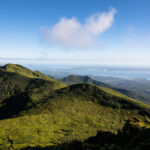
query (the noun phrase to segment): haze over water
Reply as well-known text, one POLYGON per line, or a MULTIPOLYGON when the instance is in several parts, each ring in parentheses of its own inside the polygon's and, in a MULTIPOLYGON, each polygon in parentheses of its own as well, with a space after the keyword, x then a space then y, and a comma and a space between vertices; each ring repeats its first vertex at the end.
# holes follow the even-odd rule
POLYGON ((98 76, 104 76, 115 77, 132 79, 135 78, 146 79, 150 80, 150 67, 128 67, 110 66, 91 66, 67 65, 54 65, 50 64, 32 65, 34 64, 30 65, 25 64, 25 66, 31 68, 29 69, 38 70, 49 75, 51 75, 57 77, 63 77, 71 74, 80 75, 98 76))

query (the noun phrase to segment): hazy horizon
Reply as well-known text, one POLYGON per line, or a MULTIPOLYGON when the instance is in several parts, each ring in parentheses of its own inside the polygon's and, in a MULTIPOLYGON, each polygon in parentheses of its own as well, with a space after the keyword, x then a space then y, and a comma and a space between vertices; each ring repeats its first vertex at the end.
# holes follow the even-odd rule
POLYGON ((112 0, 96 0, 92 1, 88 0, 79 1, 79 0, 74 1, 66 0, 61 1, 59 0, 54 1, 44 0, 45 1, 37 0, 38 1, 24 0, 21 1, 17 0, 12 1, 10 0, 0 1, 0 21, 1 19, 0 28, 0 63, 17 63, 21 64, 25 63, 38 64, 47 64, 84 65, 132 66, 136 66, 139 67, 150 66, 150 19, 149 17, 150 11, 149 7, 150 3, 148 0, 134 0, 130 1, 112 0))

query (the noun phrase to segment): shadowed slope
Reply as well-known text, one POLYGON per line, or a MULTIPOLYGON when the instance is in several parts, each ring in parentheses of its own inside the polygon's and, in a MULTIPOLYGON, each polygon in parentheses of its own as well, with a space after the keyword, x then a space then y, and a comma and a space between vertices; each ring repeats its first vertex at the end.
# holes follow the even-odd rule
POLYGON ((112 88, 112 86, 108 84, 94 80, 88 76, 80 76, 74 75, 70 75, 66 77, 61 79, 60 80, 68 84, 69 85, 80 83, 88 83, 96 85, 103 87, 110 88, 112 88))
POLYGON ((62 85, 60 86, 65 86, 67 85, 61 82, 58 82, 54 79, 53 78, 42 73, 38 71, 33 71, 22 66, 18 64, 6 64, 5 66, 1 67, 0 66, 0 70, 4 70, 3 71, 15 73, 26 77, 29 78, 36 78, 50 81, 55 82, 58 84, 62 85))
POLYGON ((2 69, 0 72, 0 83, 1 96, 0 117, 5 120, 0 120, 0 148, 7 150, 12 149, 16 150, 27 147, 54 147, 62 143, 71 141, 76 140, 82 141, 88 138, 88 137, 95 136, 98 130, 100 130, 104 132, 117 133, 118 130, 122 128, 126 120, 132 116, 139 118, 144 121, 144 124, 149 124, 150 122, 149 114, 150 110, 149 106, 132 99, 120 93, 108 88, 83 83, 81 84, 77 84, 65 87, 57 81, 54 82, 52 81, 36 78, 30 78, 26 76, 22 75, 18 73, 5 71, 2 69))
POLYGON ((48 94, 53 92, 55 90, 66 86, 65 84, 57 81, 48 77, 49 76, 44 75, 37 77, 34 74, 34 72, 19 65, 12 65, 10 64, 0 68, 0 119, 8 118, 12 116, 17 115, 20 111, 28 108, 43 100, 48 94), (45 80, 46 76, 48 78, 45 80), (31 74, 33 74, 32 78, 31 74), (41 77, 44 76, 44 78, 41 77))
POLYGON ((102 82, 98 81, 95 80, 87 76, 80 76, 74 75, 70 75, 66 77, 59 80, 69 85, 80 83, 90 83, 98 86, 105 87, 111 89, 112 89, 119 92, 124 94, 130 97, 141 101, 145 101, 144 97, 137 92, 132 90, 132 91, 126 89, 115 87, 117 86, 113 86, 107 83, 102 82))
POLYGON ((64 100, 76 102, 77 101, 86 101, 93 102, 100 105, 113 108, 113 109, 117 109, 136 110, 140 114, 150 115, 150 106, 132 99, 120 93, 113 90, 102 87, 95 86, 91 84, 75 84, 55 91, 44 100, 36 106, 26 111, 30 111, 34 113, 39 113, 49 110, 47 111, 52 111, 53 105, 52 107, 52 102, 57 101, 58 103, 64 100))

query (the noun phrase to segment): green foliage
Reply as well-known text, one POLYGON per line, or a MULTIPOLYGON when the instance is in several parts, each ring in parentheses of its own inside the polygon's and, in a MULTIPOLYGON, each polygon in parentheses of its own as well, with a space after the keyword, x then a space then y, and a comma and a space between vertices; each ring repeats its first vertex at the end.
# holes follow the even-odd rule
POLYGON ((54 79, 49 76, 46 75, 38 71, 32 71, 20 65, 16 64, 8 64, 6 65, 5 66, 0 68, 0 70, 4 71, 9 72, 15 73, 26 77, 29 78, 34 78, 46 80, 54 82, 56 84, 61 85, 59 86, 64 87, 67 85, 61 82, 58 82, 54 79))
POLYGON ((147 103, 150 103, 150 81, 142 78, 128 79, 112 77, 108 77, 98 76, 95 77, 93 76, 94 79, 100 81, 104 82, 113 86, 118 87, 118 89, 127 89, 127 93, 129 90, 128 96, 132 97, 132 98, 140 100, 147 103))
POLYGON ((145 126, 143 122, 141 122, 138 118, 134 117, 128 120, 127 120, 123 128, 116 134, 106 131, 99 131, 96 136, 90 137, 84 141, 74 140, 70 142, 65 142, 61 144, 57 144, 56 146, 47 146, 43 147, 41 146, 31 147, 29 146, 22 149, 23 150, 37 150, 35 149, 44 150, 134 150, 132 149, 139 150, 149 150, 150 142, 150 128, 149 126, 145 126))
POLYGON ((74 102, 72 101, 64 100, 60 102, 56 101, 52 101, 53 112, 46 112, 46 110, 43 114, 35 115, 25 115, 27 116, 3 120, 0 121, 0 140, 2 140, 4 144, 2 144, 0 148, 4 149, 4 146, 8 145, 8 150, 11 147, 18 149, 29 146, 32 147, 38 146, 42 146, 42 147, 55 145, 59 144, 63 142, 68 142, 73 140, 77 140, 81 141, 91 136, 95 136, 98 130, 108 131, 111 132, 116 133, 118 129, 121 129, 127 119, 134 115, 143 119, 143 117, 141 117, 134 111, 129 112, 126 110, 122 110, 114 109, 96 104, 92 102, 84 101, 78 101, 74 102), (11 138, 11 143, 10 141, 11 138))
POLYGON ((42 72, 36 71, 35 72, 28 69, 20 65, 16 64, 8 64, 3 67, 1 67, 1 69, 7 71, 7 72, 11 72, 16 73, 29 78, 38 78, 47 80, 54 81, 54 79, 53 79, 48 76, 45 76, 47 75, 40 73, 42 72))
POLYGON ((8 118, 14 115, 16 115, 22 110, 32 106, 41 101, 48 95, 55 90, 63 87, 66 86, 66 85, 62 83, 55 80, 45 80, 45 78, 30 78, 31 73, 35 73, 19 65, 12 65, 10 64, 0 68, 0 107, 1 105, 0 112, 0 118, 8 118), (21 74, 25 74, 23 72, 26 72, 25 76, 21 74), (15 71, 16 68, 16 70, 18 69, 20 71, 15 71), (8 70, 10 69, 11 71, 9 72, 8 70), (29 75, 26 73, 29 72, 29 75))
MULTIPOLYGON (((138 84, 134 84, 134 82, 133 81, 129 82, 128 80, 118 78, 108 77, 94 77, 100 81, 97 81, 93 79, 88 76, 80 76, 74 75, 70 75, 64 78, 60 79, 60 81, 62 81, 69 85, 80 83, 88 83, 93 84, 98 86, 107 88, 112 89, 121 93, 125 96, 125 95, 130 97, 141 101, 148 102, 149 98, 150 98, 150 94, 148 89, 144 91, 145 87, 143 87, 143 84, 140 85, 140 89, 141 87, 144 89, 141 89, 137 91, 136 89, 139 89, 138 84), (132 87, 131 85, 132 88, 128 87, 128 85, 126 85, 126 81, 130 86, 131 83, 132 87), (125 86, 120 86, 123 85, 125 86)), ((148 86, 145 82, 144 85, 146 84, 148 86)))
POLYGON ((74 75, 70 75, 60 80, 70 85, 80 83, 89 83, 103 87, 111 88, 113 87, 108 84, 105 84, 105 83, 94 80, 87 76, 80 76, 74 75))
MULTIPOLYGON (((15 150, 29 147, 29 149, 47 147, 47 149, 51 148, 56 148, 55 146, 59 145, 58 149, 63 148, 61 144, 66 142, 77 141, 71 145, 77 149, 82 147, 83 145, 94 149, 93 143, 86 142, 85 140, 90 137, 96 135, 97 131, 107 132, 114 137, 118 130, 121 130, 125 123, 131 116, 135 116, 143 121, 145 126, 150 123, 150 106, 139 102, 111 89, 84 83, 67 86, 55 80, 48 80, 39 75, 41 77, 36 77, 33 72, 19 65, 10 65, 10 64, 0 69, 0 120, 0 149, 4 150, 15 149, 15 150)), ((104 150, 108 148, 108 144, 106 139, 104 147, 100 147, 104 149, 104 150)), ((111 143, 111 150, 116 147, 115 143, 111 143)), ((70 149, 70 145, 64 144, 66 149, 70 149)))

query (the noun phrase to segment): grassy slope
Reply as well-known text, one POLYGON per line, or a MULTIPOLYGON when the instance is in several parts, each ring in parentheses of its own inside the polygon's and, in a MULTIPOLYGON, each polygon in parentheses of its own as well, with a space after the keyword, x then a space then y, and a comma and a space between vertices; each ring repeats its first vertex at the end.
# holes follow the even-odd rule
POLYGON ((143 101, 145 102, 141 95, 136 92, 132 90, 132 91, 122 88, 118 88, 117 86, 113 86, 109 84, 106 81, 106 83, 98 81, 97 81, 93 79, 88 76, 80 76, 74 75, 70 75, 66 77, 59 80, 69 85, 80 83, 88 83, 103 87, 107 88, 112 89, 119 92, 124 94, 130 97, 138 100, 143 101))
POLYGON ((132 92, 131 93, 132 98, 141 100, 142 101, 150 104, 150 81, 145 79, 127 79, 111 77, 94 76, 92 78, 98 81, 102 81, 113 86, 123 89, 126 89, 132 92))
POLYGON ((146 104, 142 102, 129 97, 126 95, 117 91, 103 87, 99 87, 99 88, 109 94, 111 94, 115 96, 124 98, 134 103, 135 103, 140 106, 144 108, 145 109, 150 109, 150 105, 148 104, 146 104))
POLYGON ((8 72, 13 72, 24 76, 30 78, 38 78, 52 81, 56 81, 48 76, 45 76, 47 75, 40 73, 42 72, 36 71, 32 71, 18 64, 8 64, 3 67, 0 68, 8 72))
POLYGON ((141 102, 139 102, 124 95, 118 92, 111 89, 108 89, 103 87, 95 86, 91 84, 76 84, 60 89, 59 89, 50 94, 47 98, 37 105, 34 107, 30 109, 32 110, 27 110, 27 114, 28 112, 29 111, 31 113, 40 113, 44 111, 45 110, 52 110, 52 105, 50 104, 54 101, 58 101, 58 103, 62 101, 63 100, 74 101, 72 102, 81 101, 86 101, 93 102, 100 105, 118 109, 137 110, 140 112, 145 110, 145 114, 149 114, 150 112, 150 106, 141 102))
MULTIPOLYGON (((150 146, 150 126, 145 126, 142 121, 135 117, 133 117, 126 121, 125 125, 124 126, 121 131, 120 131, 116 134, 114 134, 110 132, 99 131, 96 136, 88 138, 88 139, 82 142, 80 141, 72 141, 74 142, 60 144, 54 147, 46 147, 44 148, 38 147, 38 149, 43 150, 58 150, 62 149, 65 150, 77 150, 75 149, 82 150, 125 150, 134 150, 132 149, 139 150, 149 150, 150 146)), ((36 147, 32 149, 33 150, 37 149, 36 148, 36 147)), ((26 150, 27 148, 23 149, 26 150)))
POLYGON ((16 115, 20 110, 25 109, 32 106, 41 101, 50 93, 51 93, 55 90, 66 86, 66 84, 57 81, 45 75, 43 75, 39 77, 33 76, 31 78, 31 74, 34 74, 34 72, 19 65, 10 65, 10 64, 0 68, 0 107, 1 105, 0 112, 0 119, 8 118, 12 116, 12 115, 16 115), (13 68, 17 68, 16 70, 13 68), (41 77, 44 76, 44 78, 41 77), (12 71, 7 71, 10 70, 12 71), (47 78, 46 80, 44 79, 47 78))
POLYGON ((46 75, 38 71, 33 71, 26 68, 20 65, 16 64, 8 64, 6 65, 5 66, 0 68, 0 69, 4 71, 16 73, 20 75, 24 76, 28 78, 34 78, 46 80, 51 81, 57 84, 60 84, 61 88, 62 86, 66 86, 67 85, 61 82, 59 82, 49 76, 46 75))
POLYGON ((60 102, 53 101, 53 113, 49 113, 49 112, 37 115, 31 115, 10 119, 0 121, 0 140, 2 144, 0 148, 5 149, 12 147, 16 149, 28 146, 41 146, 45 147, 46 146, 58 144, 65 141, 70 141, 75 139, 82 140, 87 138, 91 136, 95 136, 98 130, 108 131, 116 133, 118 129, 121 129, 128 118, 134 115, 141 117, 135 111, 121 110, 109 108, 104 106, 100 106, 94 103, 85 101, 77 101, 76 103, 71 101, 66 101, 64 100, 60 102))
POLYGON ((144 106, 140 106, 139 104, 128 99, 123 98, 122 95, 116 96, 119 93, 111 90, 107 93, 102 90, 98 87, 92 85, 86 84, 78 84, 58 90, 49 97, 47 101, 40 103, 34 107, 22 113, 23 117, 19 117, 0 121, 0 140, 5 144, 0 147, 7 149, 6 145, 8 145, 8 148, 12 147, 16 149, 29 146, 33 147, 38 146, 44 146, 42 147, 58 144, 62 142, 76 139, 83 140, 91 136, 95 136, 98 130, 107 131, 115 133, 117 132, 117 130, 122 128, 126 120, 132 116, 135 116, 150 123, 148 116, 139 114, 140 110, 145 110, 147 112, 146 108, 144 106), (100 100, 98 96, 100 94, 102 96, 100 100), (125 101, 127 101, 125 109, 123 106, 125 106, 125 101), (94 96, 94 100, 90 99, 94 96), (102 103, 105 101, 107 103, 102 103), (97 93, 96 95, 95 90, 97 93))
MULTIPOLYGON (((18 149, 29 146, 33 147, 38 146, 44 146, 54 145, 66 141, 75 139, 82 140, 95 135, 98 130, 108 131, 111 132, 116 133, 118 129, 121 129, 128 118, 132 116, 136 116, 147 122, 150 122, 149 116, 149 106, 135 101, 120 93, 109 89, 88 84, 78 84, 63 88, 51 91, 54 87, 49 83, 54 83, 49 81, 41 79, 33 78, 27 78, 28 75, 24 76, 15 73, 11 73, 7 71, 6 75, 11 76, 9 83, 13 80, 18 82, 14 87, 18 88, 20 82, 22 86, 22 81, 28 84, 29 91, 28 89, 27 96, 28 94, 27 100, 31 100, 27 104, 33 103, 29 107, 25 107, 25 109, 19 110, 18 115, 21 117, 0 120, 0 148, 5 150, 10 149, 18 149)), ((2 80, 0 81, 6 83, 7 80, 2 80)), ((13 106, 11 104, 8 108, 13 106)))

